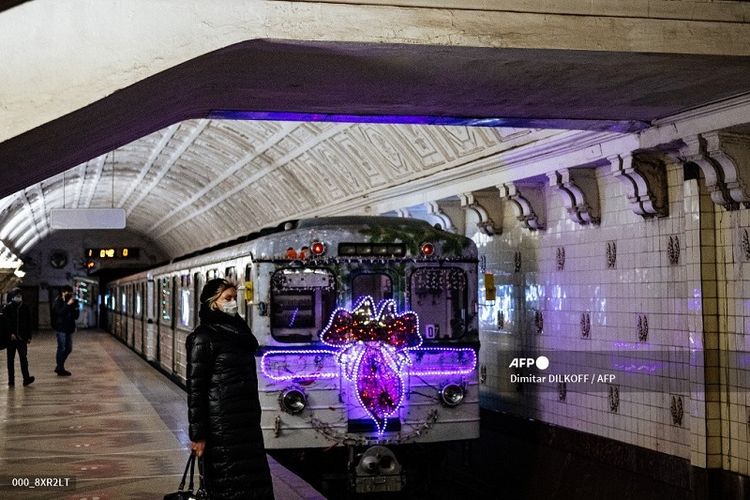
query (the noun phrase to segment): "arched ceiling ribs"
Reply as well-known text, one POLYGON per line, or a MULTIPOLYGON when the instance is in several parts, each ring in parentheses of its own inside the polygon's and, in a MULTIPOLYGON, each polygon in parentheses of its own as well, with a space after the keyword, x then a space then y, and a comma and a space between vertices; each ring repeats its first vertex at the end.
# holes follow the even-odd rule
POLYGON ((41 235, 31 227, 26 227, 25 230, 20 237, 17 238, 15 242, 19 247, 23 248, 28 242, 37 240, 41 238, 41 235))
POLYGON ((191 127, 189 134, 183 140, 177 149, 173 152, 165 163, 161 167, 152 181, 146 186, 138 186, 138 196, 129 205, 126 209, 129 216, 133 211, 141 202, 145 198, 149 195, 164 177, 183 153, 191 146, 210 122, 211 121, 206 119, 188 122, 183 122, 180 126, 191 127))
MULTIPOLYGON (((24 204, 25 209, 30 213, 30 217, 34 227, 37 233, 41 235, 41 229, 39 228, 39 224, 37 220, 36 214, 31 205, 29 198, 28 190, 24 190, 23 193, 22 200, 24 204)), ((41 188, 37 184, 33 189, 37 190, 41 193, 41 188)), ((44 196, 40 194, 43 197, 44 196)))
MULTIPOLYGON (((79 208, 80 201, 85 184, 86 175, 87 169, 87 163, 85 163, 76 168, 78 178, 78 182, 77 187, 74 192, 73 208, 79 208)), ((46 214, 46 208, 45 211, 46 214)))
POLYGON ((25 255, 27 251, 31 249, 41 238, 37 235, 32 238, 29 242, 22 246, 19 250, 19 254, 21 255, 25 255))
POLYGON ((297 157, 306 152, 316 145, 351 127, 351 125, 336 125, 314 137, 311 141, 300 144, 287 154, 277 159, 270 165, 261 169, 248 177, 232 189, 223 193, 202 207, 183 217, 174 222, 154 235, 158 240, 185 222, 206 212, 224 201, 234 195, 241 192, 251 185, 275 170, 287 164, 297 157))
POLYGON ((40 216, 42 218, 44 225, 44 234, 49 234, 52 230, 49 223, 47 204, 43 186, 41 183, 37 185, 41 207, 41 211, 40 216))
MULTIPOLYGON (((95 167, 95 173, 93 178, 88 189, 87 195, 85 196, 82 208, 90 208, 91 202, 98 186, 104 169, 105 161, 107 154, 100 156, 93 160, 95 167)), ((92 162, 88 162, 89 164, 92 162)))
MULTIPOLYGON (((12 243, 13 247, 18 247, 15 243, 21 234, 24 234, 24 231, 30 226, 25 218, 22 222, 15 225, 11 229, 7 235, 7 239, 9 243, 12 243)), ((26 213, 25 207, 21 213, 26 213)), ((31 216, 31 214, 28 215, 31 216)))
POLYGON ((251 164, 258 157, 266 152, 288 136, 294 130, 301 125, 298 123, 291 122, 282 124, 278 131, 271 136, 263 143, 256 147, 253 151, 242 158, 216 177, 207 185, 188 199, 174 208, 151 226, 150 231, 154 231, 167 221, 171 219, 214 189, 237 172, 251 164))
POLYGON ((157 158, 161 155, 164 149, 174 135, 174 134, 181 124, 177 123, 166 128, 162 134, 161 138, 151 152, 143 167, 140 171, 137 177, 133 181, 127 191, 122 196, 117 204, 118 207, 124 207, 126 203, 135 190, 139 188, 141 184, 152 167, 157 158))
MULTIPOLYGON (((16 208, 13 212, 9 209, 10 213, 6 220, 3 221, 2 226, 0 226, 0 240, 6 241, 6 244, 11 243, 11 233, 15 233, 22 224, 24 218, 25 208, 21 203, 19 208, 17 203, 16 208)), ((13 198, 17 200, 18 196, 13 198)))

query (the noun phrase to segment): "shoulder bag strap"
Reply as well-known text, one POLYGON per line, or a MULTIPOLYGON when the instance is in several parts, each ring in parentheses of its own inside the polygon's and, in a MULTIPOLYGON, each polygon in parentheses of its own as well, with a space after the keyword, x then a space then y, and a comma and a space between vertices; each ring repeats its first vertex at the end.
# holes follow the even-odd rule
POLYGON ((190 484, 189 489, 192 490, 193 488, 193 475, 195 459, 196 458, 194 452, 192 452, 188 459, 185 468, 183 475, 178 488, 178 491, 183 491, 187 476, 189 468, 190 470, 190 484))
POLYGON ((199 476, 199 489, 197 493, 196 497, 206 499, 208 498, 208 494, 206 488, 205 476, 204 457, 197 457, 198 464, 199 476))

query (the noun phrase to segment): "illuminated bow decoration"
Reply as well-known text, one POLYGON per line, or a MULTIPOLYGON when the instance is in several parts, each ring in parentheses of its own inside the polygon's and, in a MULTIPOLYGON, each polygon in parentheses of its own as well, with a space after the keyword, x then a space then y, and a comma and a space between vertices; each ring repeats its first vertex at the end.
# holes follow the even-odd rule
POLYGON ((321 333, 321 339, 325 344, 339 348, 337 360, 347 378, 355 383, 360 403, 377 425, 379 435, 384 431, 387 419, 397 411, 404 397, 405 384, 402 378, 404 366, 412 363, 407 350, 419 347, 422 343, 416 313, 409 311, 401 314, 397 314, 395 301, 391 300, 384 301, 378 311, 373 300, 370 296, 362 298, 353 310, 339 309, 334 312, 329 323, 321 333))

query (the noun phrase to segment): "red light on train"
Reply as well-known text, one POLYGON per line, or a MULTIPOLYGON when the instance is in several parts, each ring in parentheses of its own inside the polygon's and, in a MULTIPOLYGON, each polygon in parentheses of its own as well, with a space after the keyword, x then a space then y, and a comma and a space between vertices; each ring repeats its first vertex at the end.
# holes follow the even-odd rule
POLYGON ((296 251, 294 248, 290 247, 289 247, 286 252, 286 258, 292 260, 297 259, 298 256, 296 251))
POLYGON ((311 244, 311 251, 315 256, 319 256, 324 254, 326 250, 326 246, 323 242, 316 241, 311 244))
POLYGON ((433 255, 435 251, 434 245, 431 243, 423 243, 420 248, 421 252, 424 256, 429 257, 433 255))

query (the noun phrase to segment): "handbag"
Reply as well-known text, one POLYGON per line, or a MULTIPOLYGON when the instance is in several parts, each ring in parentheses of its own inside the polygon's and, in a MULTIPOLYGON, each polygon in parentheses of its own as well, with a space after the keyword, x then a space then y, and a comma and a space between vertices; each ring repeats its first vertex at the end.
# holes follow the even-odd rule
POLYGON ((196 457, 195 453, 191 452, 186 464, 182 478, 178 487, 178 491, 164 495, 164 500, 210 500, 204 485, 203 457, 196 457), (196 461, 198 462, 199 476, 199 487, 197 491, 193 493, 194 485, 194 469, 196 461), (184 489, 188 473, 188 469, 190 474, 189 479, 188 490, 184 489))

